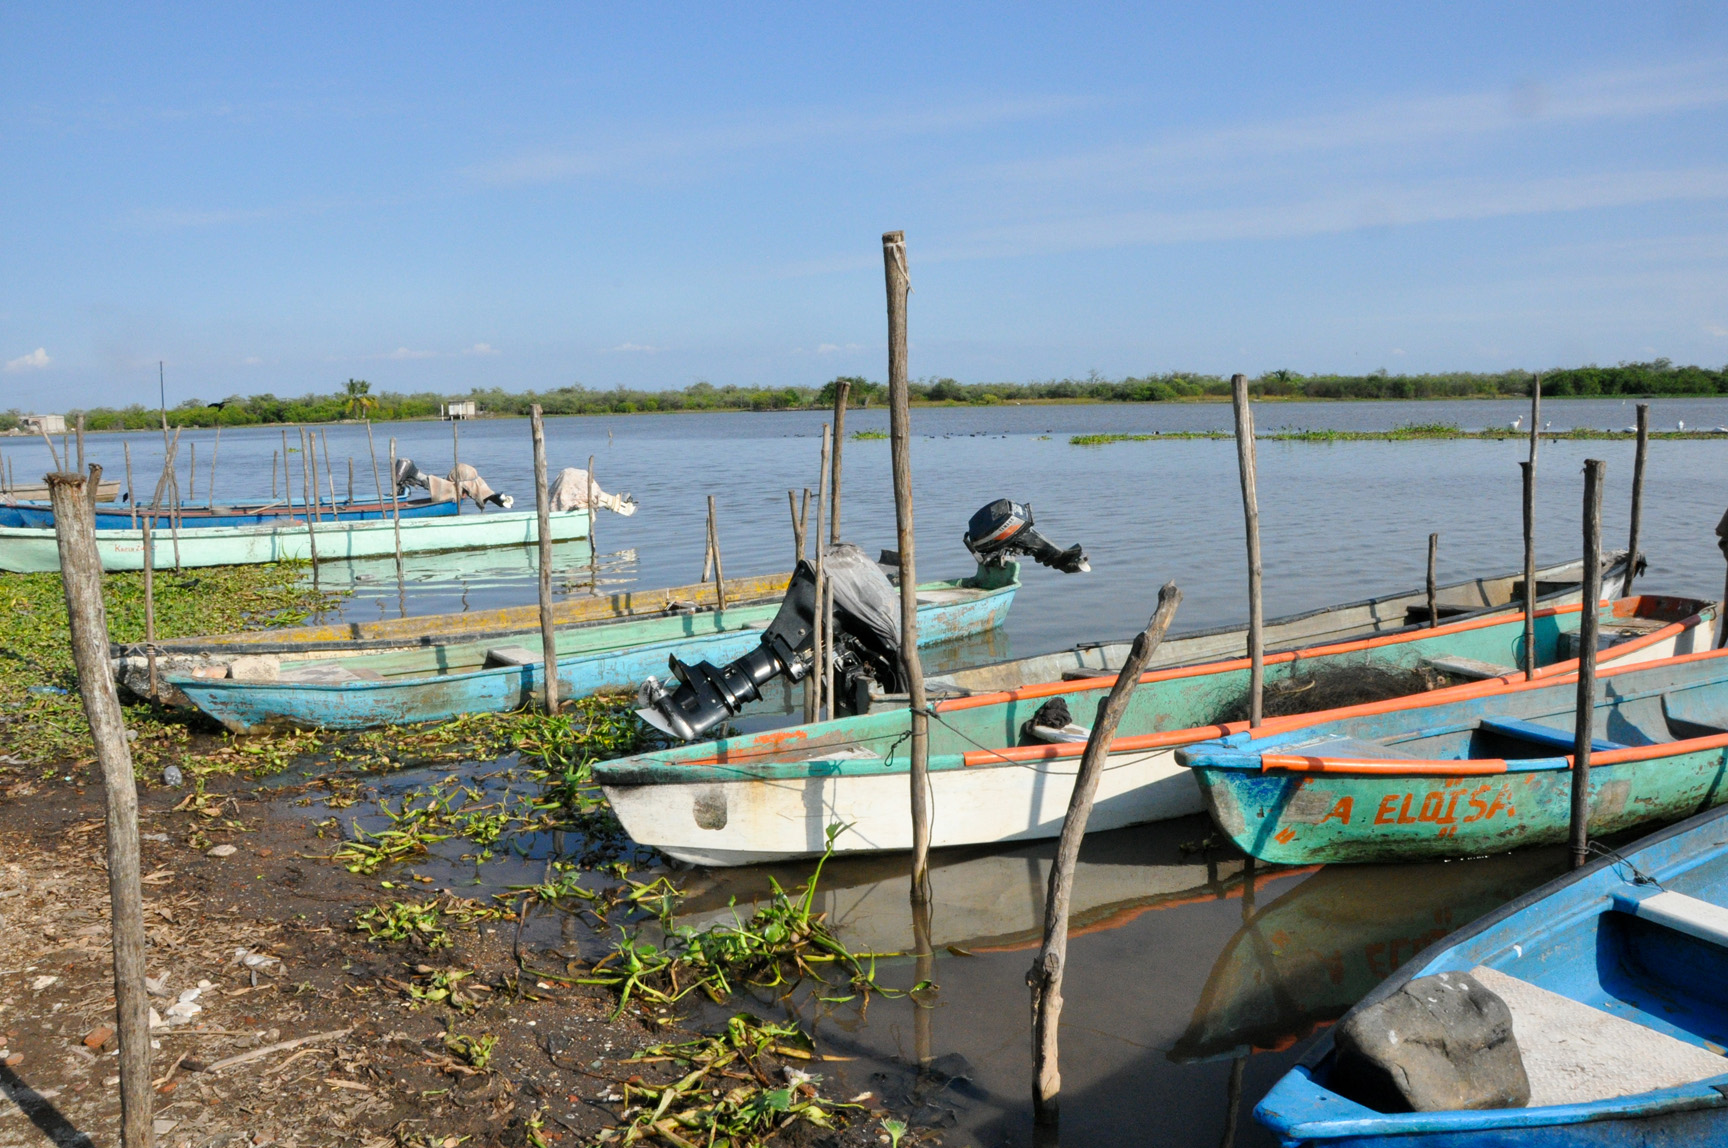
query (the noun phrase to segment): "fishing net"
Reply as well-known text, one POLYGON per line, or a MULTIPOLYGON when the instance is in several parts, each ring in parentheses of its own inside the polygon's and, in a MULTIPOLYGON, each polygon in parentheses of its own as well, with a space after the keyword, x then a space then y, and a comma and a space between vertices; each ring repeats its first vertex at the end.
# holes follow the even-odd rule
MULTIPOLYGON (((1265 718, 1311 713, 1422 693, 1449 683, 1443 676, 1427 670, 1361 664, 1310 668, 1293 665, 1287 670, 1269 667, 1263 687, 1262 710, 1265 718)), ((1250 717, 1249 691, 1245 688, 1227 702, 1216 720, 1220 722, 1245 721, 1250 717)))

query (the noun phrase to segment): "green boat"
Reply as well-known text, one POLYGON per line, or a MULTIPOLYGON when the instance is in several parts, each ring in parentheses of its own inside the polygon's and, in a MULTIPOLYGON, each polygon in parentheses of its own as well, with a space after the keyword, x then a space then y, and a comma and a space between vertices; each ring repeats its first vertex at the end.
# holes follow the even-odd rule
MULTIPOLYGON (((1483 855, 1520 847, 1564 842, 1568 839, 1577 684, 1575 673, 1536 681, 1483 683, 1453 693, 1408 698, 1324 715, 1325 719, 1191 745, 1177 755, 1198 781, 1214 821, 1243 851, 1277 864, 1401 861, 1483 855)), ((1606 666, 1596 678, 1589 783, 1592 836, 1695 814, 1728 798, 1728 650, 1706 650, 1641 664, 1606 666)))

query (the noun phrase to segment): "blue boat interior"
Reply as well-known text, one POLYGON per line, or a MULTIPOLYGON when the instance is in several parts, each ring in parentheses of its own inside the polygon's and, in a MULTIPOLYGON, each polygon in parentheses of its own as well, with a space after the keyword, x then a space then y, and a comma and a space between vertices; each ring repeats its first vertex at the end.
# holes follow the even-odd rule
MULTIPOLYGON (((1287 1143, 1359 1142, 1420 1132, 1532 1129, 1542 1125, 1599 1125, 1603 1120, 1659 1118, 1664 1114, 1728 1107, 1728 810, 1717 809, 1640 843, 1640 847, 1535 891, 1416 958, 1368 1000, 1372 1001, 1415 977, 1485 968, 1561 998, 1559 1006, 1575 1024, 1602 1012, 1660 1035, 1658 1049, 1673 1041, 1687 1064, 1660 1088, 1553 1103, 1528 1108, 1416 1113, 1380 1113, 1326 1088, 1333 1061, 1329 1037, 1267 1095, 1256 1115, 1287 1143)), ((1526 1033, 1521 1043, 1534 1094, 1540 1093, 1526 1033)), ((1611 1069, 1579 1077, 1611 1086, 1611 1069)), ((1515 1039, 1524 1020, 1513 1005, 1515 1039)), ((1580 1042, 1579 1057, 1594 1055, 1580 1042)))

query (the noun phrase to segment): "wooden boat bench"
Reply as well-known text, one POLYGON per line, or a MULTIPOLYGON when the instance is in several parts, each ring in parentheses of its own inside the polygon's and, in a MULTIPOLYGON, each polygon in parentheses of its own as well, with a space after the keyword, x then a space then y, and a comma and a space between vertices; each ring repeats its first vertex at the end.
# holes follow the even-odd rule
MULTIPOLYGON (((1575 747, 1575 737, 1571 731, 1558 729, 1534 722, 1508 717, 1482 718, 1478 727, 1480 731, 1541 746, 1569 751, 1575 747)), ((1602 738, 1593 738, 1591 743, 1593 751, 1605 751, 1630 747, 1622 743, 1602 738)))
POLYGON ((1678 892, 1664 890, 1654 885, 1627 885, 1611 892, 1614 909, 1724 948, 1728 948, 1728 909, 1678 892))

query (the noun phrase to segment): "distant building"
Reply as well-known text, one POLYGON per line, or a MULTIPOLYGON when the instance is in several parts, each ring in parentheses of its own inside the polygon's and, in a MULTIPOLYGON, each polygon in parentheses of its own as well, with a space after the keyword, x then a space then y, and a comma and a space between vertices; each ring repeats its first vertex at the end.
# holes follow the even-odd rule
POLYGON ((24 415, 19 418, 20 430, 30 434, 65 434, 67 429, 63 416, 56 414, 45 414, 43 415, 24 415))
POLYGON ((471 419, 477 417, 477 409, 475 401, 470 400, 466 401, 455 401, 441 405, 441 418, 446 420, 457 419, 471 419))

